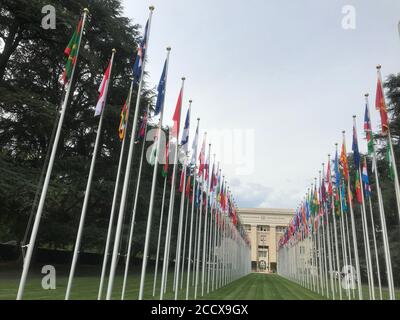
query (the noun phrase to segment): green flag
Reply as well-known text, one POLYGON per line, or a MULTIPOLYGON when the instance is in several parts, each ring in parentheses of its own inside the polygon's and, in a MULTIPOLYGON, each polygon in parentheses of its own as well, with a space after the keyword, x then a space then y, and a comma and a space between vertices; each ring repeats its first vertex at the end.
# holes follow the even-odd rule
POLYGON ((386 149, 386 160, 388 163, 388 177, 392 180, 394 180, 394 172, 392 160, 390 147, 388 143, 386 149))
POLYGON ((72 71, 76 63, 78 50, 80 43, 81 29, 82 27, 83 19, 81 18, 74 32, 72 37, 69 42, 68 45, 65 50, 64 53, 68 58, 62 77, 64 84, 68 83, 71 77, 72 73, 72 71))

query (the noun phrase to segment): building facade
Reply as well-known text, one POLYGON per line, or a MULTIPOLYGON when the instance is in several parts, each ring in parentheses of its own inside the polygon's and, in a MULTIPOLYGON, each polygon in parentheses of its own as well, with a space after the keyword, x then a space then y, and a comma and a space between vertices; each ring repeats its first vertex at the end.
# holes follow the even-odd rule
POLYGON ((238 212, 251 241, 251 251, 252 267, 253 271, 264 272, 275 272, 277 265, 277 247, 279 239, 280 239, 294 214, 294 210, 288 209, 274 209, 252 208, 240 208, 238 212))

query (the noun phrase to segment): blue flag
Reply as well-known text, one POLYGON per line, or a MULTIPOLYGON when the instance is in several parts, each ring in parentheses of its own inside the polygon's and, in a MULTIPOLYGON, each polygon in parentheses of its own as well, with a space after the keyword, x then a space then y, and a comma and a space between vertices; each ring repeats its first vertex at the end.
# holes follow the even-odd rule
POLYGON ((339 166, 338 155, 337 150, 336 153, 334 163, 335 179, 335 183, 337 188, 339 188, 340 182, 341 177, 340 176, 339 166))
POLYGON ((158 95, 157 94, 157 99, 155 107, 155 112, 154 114, 155 116, 159 114, 160 113, 163 106, 164 102, 166 87, 166 73, 167 59, 164 64, 164 67, 162 73, 157 89, 158 95))
POLYGON ((136 58, 133 69, 135 80, 139 80, 140 77, 142 72, 142 68, 145 57, 147 41, 148 31, 148 22, 147 20, 145 28, 144 35, 141 41, 138 49, 136 58))
POLYGON ((354 125, 353 128, 353 141, 352 148, 353 152, 355 169, 356 169, 357 171, 360 166, 360 155, 358 145, 357 133, 354 125))

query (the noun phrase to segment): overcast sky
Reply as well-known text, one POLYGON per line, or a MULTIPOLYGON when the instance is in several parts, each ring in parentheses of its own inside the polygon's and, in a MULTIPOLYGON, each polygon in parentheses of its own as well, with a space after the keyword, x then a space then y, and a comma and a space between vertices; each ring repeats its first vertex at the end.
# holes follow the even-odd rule
POLYGON ((397 27, 400 16, 400 0, 325 1, 315 0, 167 0, 123 0, 126 15, 142 26, 147 20, 149 4, 155 5, 149 45, 147 70, 150 74, 149 83, 154 86, 158 83, 165 55, 166 46, 172 46, 165 107, 165 120, 170 121, 174 110, 182 76, 186 76, 183 119, 186 113, 189 97, 194 100, 192 108, 192 139, 196 117, 201 117, 201 135, 206 130, 213 148, 231 187, 239 207, 266 207, 289 208, 296 207, 330 153, 334 154, 334 142, 341 142, 341 130, 347 130, 347 150, 351 151, 352 114, 357 115, 361 152, 367 149, 362 133, 365 92, 371 93, 371 110, 374 129, 378 124, 378 114, 374 109, 376 81, 376 65, 381 63, 383 76, 400 71, 400 40, 397 27), (355 9, 355 21, 352 9, 349 5, 355 9))

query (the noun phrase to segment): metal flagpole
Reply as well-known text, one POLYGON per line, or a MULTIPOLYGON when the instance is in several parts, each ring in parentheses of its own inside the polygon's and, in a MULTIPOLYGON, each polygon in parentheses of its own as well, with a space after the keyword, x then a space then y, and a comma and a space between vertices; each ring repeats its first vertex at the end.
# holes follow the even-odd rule
MULTIPOLYGON (((123 157, 126 143, 126 139, 125 139, 127 135, 124 133, 120 154, 118 167, 116 180, 114 189, 114 193, 113 198, 109 222, 105 247, 101 273, 99 289, 98 294, 98 300, 101 300, 107 266, 109 251, 111 240, 112 231, 114 222, 115 212, 115 207, 116 207, 118 191, 122 165, 123 161, 123 157)), ((133 80, 131 83, 127 101, 126 100, 127 112, 127 116, 126 123, 128 123, 129 112, 130 108, 131 100, 131 96, 133 88, 133 80)))
MULTIPOLYGON (((323 258, 324 272, 325 280, 326 294, 328 299, 329 297, 329 291, 328 272, 327 258, 326 247, 326 241, 325 222, 325 213, 326 215, 325 208, 325 204, 322 197, 321 201, 322 203, 322 240, 323 258)), ((320 190, 322 194, 321 185, 323 183, 325 182, 321 179, 321 171, 319 172, 320 176, 320 190)))
MULTIPOLYGON (((209 179, 207 179, 206 184, 207 182, 206 191, 206 200, 205 213, 204 222, 203 243, 202 264, 202 273, 201 284, 202 282, 201 296, 204 296, 205 274, 206 252, 207 246, 206 241, 207 243, 207 231, 208 227, 207 223, 208 219, 208 206, 209 206, 208 202, 210 186, 209 179)), ((209 167, 210 165, 211 144, 209 144, 209 149, 208 160, 207 162, 209 167)), ((209 172, 209 168, 207 168, 207 172, 209 172)), ((209 173, 208 176, 210 176, 209 173)))
MULTIPOLYGON (((137 178, 133 209, 131 219, 130 225, 130 229, 128 241, 128 245, 125 258, 125 265, 123 281, 121 296, 121 300, 124 300, 125 296, 127 280, 129 269, 130 260, 132 247, 133 238, 133 234, 135 223, 136 214, 138 198, 140 187, 141 178, 143 165, 145 146, 146 146, 146 139, 148 124, 148 120, 146 119, 144 134, 142 144, 141 154, 139 164, 139 169, 137 178)), ((145 117, 149 117, 150 106, 148 105, 145 117)))
POLYGON ((104 103, 102 107, 101 113, 96 136, 94 148, 92 156, 91 164, 89 172, 81 214, 73 255, 67 287, 66 291, 65 300, 69 300, 71 292, 72 284, 75 272, 78 257, 81 244, 83 229, 85 221, 90 192, 93 176, 100 138, 102 129, 102 125, 104 116, 104 108, 106 103, 108 90, 111 79, 112 69, 114 57, 116 50, 112 48, 112 54, 110 64, 109 78, 107 81, 105 90, 104 95, 104 103))
MULTIPOLYGON (((196 212, 195 215, 195 219, 194 238, 193 257, 193 264, 192 262, 193 267, 192 286, 196 285, 195 284, 196 273, 195 271, 197 252, 197 247, 198 231, 199 211, 199 206, 195 207, 196 212)), ((198 189, 196 190, 200 190, 200 179, 198 182, 198 189)), ((195 191, 198 192, 200 191, 195 191)), ((196 198, 197 200, 197 195, 196 198)))
MULTIPOLYGON (((388 240, 387 226, 386 221, 384 208, 383 199, 381 191, 378 171, 377 162, 376 152, 374 140, 372 140, 372 160, 373 164, 372 165, 373 171, 375 175, 375 180, 378 200, 380 217, 381 225, 382 229, 383 243, 385 257, 386 271, 390 300, 394 300, 395 298, 393 278, 392 265, 391 261, 390 248, 388 240)), ((368 102, 368 98, 369 94, 365 94, 366 104, 370 121, 372 121, 371 117, 369 113, 368 102)))
POLYGON ((167 177, 165 177, 164 180, 163 194, 162 198, 161 211, 159 229, 157 245, 156 261, 155 266, 154 276, 153 287, 153 297, 155 296, 155 292, 157 279, 158 267, 161 242, 162 229, 163 221, 164 209, 165 197, 167 181, 167 177))
MULTIPOLYGON (((336 263, 338 277, 338 281, 339 293, 340 300, 342 300, 342 290, 340 274, 340 269, 339 250, 338 245, 337 228, 336 221, 335 206, 334 195, 332 192, 332 216, 334 233, 335 243, 336 263)), ((328 160, 330 164, 331 162, 330 155, 328 155, 328 160)), ((339 192, 337 188, 335 192, 339 192)))
MULTIPOLYGON (((372 297, 373 300, 375 300, 375 293, 373 273, 371 255, 370 247, 369 232, 368 228, 366 210, 365 201, 362 178, 361 165, 361 159, 359 159, 359 167, 357 168, 361 185, 360 190, 361 188, 361 199, 362 197, 361 211, 362 215, 361 215, 363 227, 363 231, 366 253, 366 259, 368 276, 368 280, 370 291, 370 298, 372 297)), ((353 123, 355 132, 357 132, 356 125, 356 117, 354 114, 353 119, 353 123)))
MULTIPOLYGON (((172 222, 173 216, 174 207, 175 191, 176 186, 175 185, 177 168, 178 156, 178 148, 179 126, 179 122, 176 133, 176 144, 174 152, 174 161, 172 177, 171 186, 171 190, 169 208, 167 224, 167 231, 165 245, 163 265, 161 287, 160 300, 164 299, 163 298, 166 287, 166 282, 168 269, 169 259, 169 252, 171 241, 172 222)), ((183 101, 183 91, 184 87, 185 77, 182 77, 182 84, 181 89, 182 99, 183 101)), ((179 120, 181 117, 181 106, 179 112, 179 120)), ((149 232, 151 227, 148 223, 149 232)), ((144 288, 144 281, 143 286, 144 288)))
MULTIPOLYGON (((327 231, 326 234, 326 240, 328 248, 328 255, 329 271, 329 275, 332 293, 332 297, 334 301, 335 299, 335 291, 333 277, 333 267, 332 260, 331 241, 330 237, 329 216, 329 211, 327 205, 327 203, 324 203, 324 210, 326 218, 327 231)), ((323 170, 323 175, 325 172, 325 168, 324 163, 322 164, 323 170)), ((325 183, 323 178, 321 183, 325 183)))
POLYGON ((22 300, 26 283, 26 281, 29 269, 39 227, 48 188, 55 159, 56 152, 60 137, 66 110, 71 90, 77 62, 79 55, 80 46, 87 15, 89 11, 86 7, 83 12, 82 28, 81 26, 79 41, 76 54, 76 60, 73 66, 71 74, 62 106, 57 129, 51 152, 49 163, 47 169, 39 203, 31 233, 31 234, 25 258, 17 295, 17 300, 22 300))
MULTIPOLYGON (((359 258, 357 242, 355 224, 353 208, 351 199, 349 198, 350 215, 351 221, 352 234, 353 242, 353 249, 355 258, 357 277, 358 291, 359 299, 362 300, 363 298, 362 289, 361 278, 360 269, 359 258)), ((348 176, 347 185, 348 192, 349 196, 351 194, 350 183, 350 176, 348 176)), ((343 143, 345 146, 345 131, 343 131, 343 143)))
POLYGON ((182 240, 183 219, 184 211, 185 198, 186 192, 185 193, 186 181, 187 159, 187 155, 186 153, 183 168, 183 183, 182 185, 183 187, 181 195, 180 211, 179 215, 178 226, 177 245, 176 252, 177 252, 176 257, 177 258, 175 262, 176 264, 176 280, 174 284, 175 290, 175 295, 174 297, 176 301, 178 299, 179 281, 180 264, 182 240))
MULTIPOLYGON (((186 300, 190 299, 189 298, 189 293, 190 275, 191 265, 192 249, 192 245, 193 225, 193 219, 195 204, 196 184, 196 177, 195 179, 196 171, 196 166, 193 170, 193 180, 192 203, 191 211, 190 224, 189 238, 188 253, 187 272, 186 291, 186 300)), ((198 125, 199 123, 199 119, 197 119, 198 121, 198 125)), ((193 260, 194 262, 194 257, 193 260)))
POLYGON ((150 5, 149 10, 150 10, 148 23, 147 36, 145 40, 146 44, 145 43, 146 48, 142 62, 141 70, 141 74, 139 82, 138 90, 133 122, 131 136, 124 180, 119 211, 117 222, 113 251, 111 262, 110 272, 107 291, 106 299, 110 301, 112 294, 114 281, 117 265, 118 252, 120 243, 122 230, 124 213, 125 209, 130 173, 132 167, 132 163, 134 144, 139 111, 141 98, 141 92, 143 84, 143 79, 147 53, 148 51, 148 41, 150 33, 152 16, 154 7, 150 5))
MULTIPOLYGON (((201 242, 200 244, 201 238, 202 214, 203 202, 204 177, 204 169, 203 171, 200 178, 202 180, 200 184, 199 182, 200 198, 198 220, 197 238, 196 259, 195 283, 194 294, 194 300, 198 299, 197 298, 197 292, 199 273, 200 250, 201 242)), ((204 138, 205 140, 206 134, 206 133, 205 133, 204 138)))
MULTIPOLYGON (((214 206, 213 202, 211 205, 210 212, 210 224, 209 228, 210 230, 209 234, 208 247, 208 256, 207 283, 207 295, 210 291, 210 284, 211 268, 212 248, 212 238, 214 230, 213 225, 213 217, 214 219, 213 212, 213 204, 214 206)), ((215 158, 214 161, 215 163, 215 158)))
MULTIPOLYGON (((183 288, 184 272, 185 268, 186 250, 187 229, 188 219, 189 209, 190 195, 186 201, 186 206, 185 221, 184 225, 185 225, 183 241, 183 249, 182 256, 183 254, 182 261, 181 274, 180 283, 180 287, 181 291, 183 288)), ((186 185, 185 188, 186 190, 186 185)))
MULTIPOLYGON (((159 159, 161 148, 161 136, 162 130, 163 110, 164 102, 163 100, 161 109, 159 125, 158 134, 156 157, 153 171, 152 186, 150 195, 150 199, 146 229, 145 241, 144 246, 142 266, 140 282, 139 293, 139 300, 143 300, 145 280, 146 273, 147 263, 149 257, 150 237, 152 225, 152 221, 154 202, 156 188, 158 167, 159 159)), ((174 165, 174 169, 171 192, 171 196, 175 192, 174 188, 175 172, 176 162, 174 165)), ((168 46, 167 51, 166 74, 168 73, 169 56, 171 48, 168 46)), ((185 79, 182 77, 182 93, 185 79)), ((176 161, 177 149, 175 149, 175 154, 174 161, 176 161)), ((177 137, 179 132, 179 127, 177 130, 177 137)), ((166 78, 165 79, 165 88, 166 86, 166 78)))
POLYGON ((377 244, 376 240, 375 227, 373 213, 372 208, 371 197, 369 197, 368 200, 369 200, 370 218, 371 218, 372 232, 374 248, 375 258, 376 267, 378 283, 380 298, 381 301, 383 299, 382 294, 382 290, 380 274, 380 268, 378 255, 377 244))

